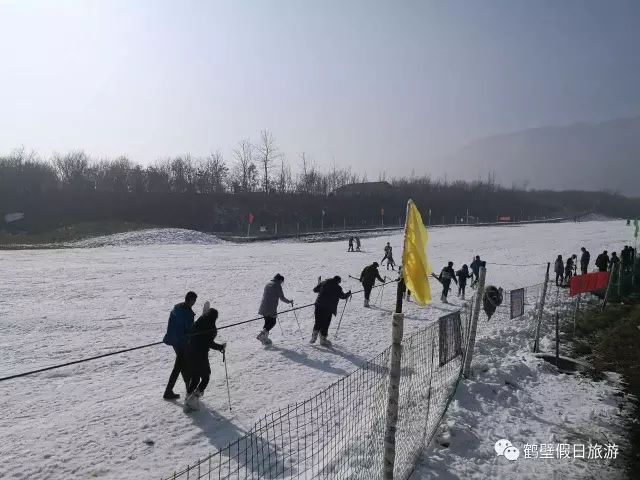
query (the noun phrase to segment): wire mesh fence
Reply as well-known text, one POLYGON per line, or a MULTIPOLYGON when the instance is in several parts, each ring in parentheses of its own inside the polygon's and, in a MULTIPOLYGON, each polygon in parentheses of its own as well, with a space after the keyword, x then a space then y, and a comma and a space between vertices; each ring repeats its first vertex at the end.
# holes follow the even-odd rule
MULTIPOLYGON (((357 370, 334 383, 311 399, 291 405, 265 416, 245 435, 221 450, 170 476, 166 480, 217 479, 284 479, 289 478, 382 479, 386 411, 391 351, 391 347, 366 362, 357 370)), ((408 335, 403 339, 394 478, 401 479, 409 478, 423 449, 433 439, 462 378, 464 356, 469 335, 476 292, 459 310, 442 317, 425 328, 408 335)), ((523 333, 533 347, 544 283, 524 287, 515 297, 526 314, 513 317, 511 291, 504 291, 502 302, 493 316, 480 315, 477 332, 479 339, 495 331, 496 322, 509 321, 523 333)), ((550 288, 547 292, 541 327, 541 335, 552 333, 552 313, 570 304, 567 290, 550 288)))
MULTIPOLYGON (((172 475, 168 479, 276 479, 293 478, 368 479, 382 478, 384 439, 391 350, 390 347, 349 375, 342 378, 314 397, 302 402, 289 405, 264 417, 245 435, 221 450, 172 475)), ((403 344, 396 450, 395 478, 401 479, 408 478, 424 446, 433 437, 453 395, 462 373, 464 347, 471 316, 471 310, 468 303, 459 311, 454 323, 453 347, 447 347, 441 340, 441 326, 436 322, 406 337, 403 344), (446 362, 442 363, 443 348, 447 348, 446 362)))

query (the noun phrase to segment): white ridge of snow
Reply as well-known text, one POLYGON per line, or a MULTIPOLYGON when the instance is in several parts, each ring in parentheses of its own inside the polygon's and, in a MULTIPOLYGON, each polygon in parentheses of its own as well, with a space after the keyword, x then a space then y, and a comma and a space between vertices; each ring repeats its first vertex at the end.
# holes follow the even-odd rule
POLYGON ((69 242, 63 243, 62 246, 72 248, 98 248, 110 246, 142 246, 165 245, 187 245, 191 244, 202 245, 211 245, 224 242, 216 236, 206 233, 193 230, 173 228, 161 228, 159 229, 147 229, 95 237, 69 242))

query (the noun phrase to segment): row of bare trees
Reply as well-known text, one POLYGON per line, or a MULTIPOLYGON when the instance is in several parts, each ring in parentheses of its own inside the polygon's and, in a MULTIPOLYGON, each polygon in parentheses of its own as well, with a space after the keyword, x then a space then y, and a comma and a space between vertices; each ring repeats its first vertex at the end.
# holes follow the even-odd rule
POLYGON ((152 165, 144 167, 123 156, 113 159, 94 160, 83 151, 74 151, 62 155, 54 154, 49 160, 43 160, 34 153, 29 153, 22 149, 0 157, 0 191, 44 191, 56 188, 62 189, 122 192, 229 193, 254 192, 259 191, 267 193, 298 193, 314 195, 326 195, 340 186, 364 180, 348 168, 338 168, 334 165, 329 171, 321 171, 308 157, 305 152, 300 155, 297 172, 293 173, 292 167, 278 147, 274 137, 269 131, 262 131, 258 142, 254 143, 247 139, 241 140, 233 150, 231 162, 227 162, 218 150, 203 158, 187 154, 157 161, 152 165))

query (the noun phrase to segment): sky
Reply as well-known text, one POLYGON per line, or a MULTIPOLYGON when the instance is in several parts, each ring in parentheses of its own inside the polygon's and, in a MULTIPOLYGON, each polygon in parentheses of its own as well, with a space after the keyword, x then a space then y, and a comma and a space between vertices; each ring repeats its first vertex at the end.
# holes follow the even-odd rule
POLYGON ((0 0, 0 154, 22 146, 44 156, 81 148, 97 159, 125 155, 142 165, 185 152, 200 157, 219 149, 230 163, 234 146, 245 137, 257 142, 261 130, 271 130, 287 160, 296 167, 302 151, 320 167, 349 166, 372 179, 384 171, 387 177, 412 173, 442 176, 446 171, 445 156, 481 136, 535 127, 640 115, 640 2, 633 0, 599 0, 365 1, 239 0, 231 1, 93 0, 65 1, 0 0))

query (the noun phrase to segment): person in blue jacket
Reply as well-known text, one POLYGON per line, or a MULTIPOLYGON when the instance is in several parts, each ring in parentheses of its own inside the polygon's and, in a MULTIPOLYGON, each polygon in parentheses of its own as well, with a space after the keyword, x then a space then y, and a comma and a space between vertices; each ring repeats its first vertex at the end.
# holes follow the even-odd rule
POLYGON ((163 397, 166 400, 174 400, 180 397, 180 395, 172 392, 178 377, 181 374, 187 388, 188 388, 188 377, 185 372, 185 357, 186 335, 194 323, 195 313, 192 309, 196 302, 197 298, 197 294, 190 290, 185 297, 185 301, 174 306, 170 314, 168 322, 167 331, 163 339, 163 343, 172 346, 176 355, 174 366, 169 378, 163 397))

